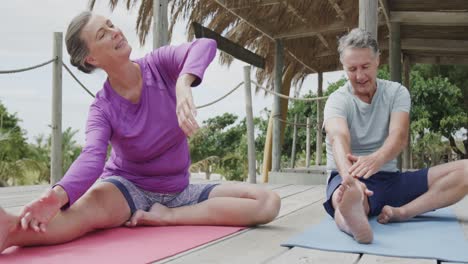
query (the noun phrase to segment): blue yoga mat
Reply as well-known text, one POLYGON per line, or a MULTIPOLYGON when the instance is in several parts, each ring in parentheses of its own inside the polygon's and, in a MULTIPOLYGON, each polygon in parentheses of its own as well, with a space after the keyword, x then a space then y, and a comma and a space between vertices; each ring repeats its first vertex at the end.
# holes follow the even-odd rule
POLYGON ((292 238, 281 246, 292 247, 296 246, 331 251, 336 251, 354 253, 363 253, 386 256, 437 259, 442 261, 463 262, 468 262, 468 243, 464 237, 463 231, 452 209, 448 208, 444 208, 433 212, 427 213, 405 222, 397 223, 379 224, 374 217, 369 221, 374 232, 374 240, 372 244, 366 245, 357 243, 352 237, 339 230, 330 216, 319 224, 292 238))

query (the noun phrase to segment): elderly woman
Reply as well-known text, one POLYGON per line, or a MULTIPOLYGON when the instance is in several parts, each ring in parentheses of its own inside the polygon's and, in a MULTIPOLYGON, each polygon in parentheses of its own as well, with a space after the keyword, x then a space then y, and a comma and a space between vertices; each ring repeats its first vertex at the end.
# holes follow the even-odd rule
POLYGON ((245 184, 239 185, 189 184, 190 159, 187 138, 198 129, 190 87, 200 84, 205 70, 215 55, 216 44, 213 40, 202 39, 178 46, 165 46, 150 53, 143 58, 133 61, 129 59, 131 48, 121 31, 107 18, 84 11, 72 20, 66 34, 66 45, 73 65, 87 74, 97 68, 104 70, 109 76, 90 107, 86 131, 86 144, 80 156, 72 165, 62 180, 38 199, 25 206, 20 216, 13 216, 0 209, 0 252, 11 246, 41 245, 61 243, 75 239, 93 230, 122 226, 155 225, 233 225, 238 226, 264 224, 270 222, 277 216, 280 205, 280 198, 272 191, 245 184), (105 161, 109 141, 112 147, 110 158, 105 161))

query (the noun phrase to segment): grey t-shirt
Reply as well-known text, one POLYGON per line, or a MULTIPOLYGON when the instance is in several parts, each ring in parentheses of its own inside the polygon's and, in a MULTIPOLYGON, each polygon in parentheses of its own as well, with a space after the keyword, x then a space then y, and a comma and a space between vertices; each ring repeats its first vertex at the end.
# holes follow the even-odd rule
MULTIPOLYGON (((334 117, 341 117, 346 120, 350 133, 352 154, 359 156, 369 155, 377 150, 382 146, 388 135, 391 113, 396 112, 409 112, 411 107, 410 95, 408 91, 405 87, 398 83, 385 80, 377 79, 377 90, 372 100, 371 104, 365 103, 353 94, 351 84, 348 82, 330 95, 326 103, 324 111, 324 121, 334 117)), ((331 145, 327 135, 326 141, 327 161, 327 169, 332 170, 337 169, 334 159, 331 145)), ((383 165, 380 171, 397 171, 397 161, 394 159, 383 165)))

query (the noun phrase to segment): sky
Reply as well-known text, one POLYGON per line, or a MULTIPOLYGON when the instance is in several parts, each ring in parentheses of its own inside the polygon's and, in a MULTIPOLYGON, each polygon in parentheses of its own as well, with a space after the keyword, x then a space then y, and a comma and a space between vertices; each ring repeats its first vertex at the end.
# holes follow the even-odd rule
MULTIPOLYGON (((52 48, 53 32, 65 32, 68 24, 74 16, 87 9, 88 0, 65 1, 61 0, 16 0, 2 2, 0 13, 0 71, 27 67, 47 61, 52 58, 52 48)), ((16 113, 21 120, 20 126, 26 130, 28 142, 34 142, 34 138, 41 134, 50 135, 52 86, 52 66, 48 65, 31 71, 13 74, 0 74, 0 100, 10 113, 16 113)), ((224 95, 243 80, 243 67, 247 64, 237 60, 229 67, 219 65, 219 50, 216 57, 207 70, 202 84, 193 90, 195 105, 201 105, 212 101, 224 95)), ((63 131, 68 127, 79 131, 74 139, 80 144, 84 144, 85 139, 84 130, 89 106, 93 100, 63 69, 63 98, 62 125, 63 131)), ((122 1, 112 13, 108 6, 108 0, 99 0, 93 12, 109 17, 115 25, 121 28, 133 50, 130 58, 135 59, 141 57, 152 50, 152 34, 148 35, 147 44, 143 47, 139 44, 135 27, 138 6, 131 11, 127 11, 122 1)), ((201 124, 206 119, 228 112, 236 114, 242 119, 245 115, 244 92, 241 88, 225 99, 212 106, 198 110, 197 121, 201 124)), ((97 71, 92 74, 83 74, 69 64, 69 57, 63 44, 63 60, 83 84, 94 93, 100 90, 106 77, 105 72, 97 71)), ((254 116, 259 116, 261 111, 265 108, 271 109, 273 100, 271 96, 265 97, 263 93, 253 94, 253 108, 254 116)), ((175 28, 170 45, 176 45, 185 42, 187 38, 186 23, 179 21, 175 28)), ((301 89, 302 94, 317 90, 317 74, 307 77, 301 89)), ((343 77, 343 72, 324 73, 324 90, 331 83, 343 77)))

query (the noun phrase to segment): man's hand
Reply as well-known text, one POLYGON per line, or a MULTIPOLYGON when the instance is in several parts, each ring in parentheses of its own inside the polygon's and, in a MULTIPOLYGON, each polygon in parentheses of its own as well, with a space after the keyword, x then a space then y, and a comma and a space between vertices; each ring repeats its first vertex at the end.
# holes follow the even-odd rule
POLYGON ((20 223, 23 230, 31 229, 37 232, 45 232, 48 224, 53 217, 59 212, 61 207, 65 204, 66 194, 63 189, 60 188, 59 190, 50 189, 44 193, 41 197, 31 202, 24 207, 20 216, 20 223))
POLYGON ((348 173, 354 178, 358 177, 362 177, 366 179, 378 172, 383 164, 382 163, 382 159, 377 156, 379 155, 373 154, 366 156, 356 156, 351 154, 347 154, 348 159, 354 164, 349 168, 348 173))
POLYGON ((182 83, 178 83, 176 87, 176 94, 177 102, 176 111, 179 125, 187 136, 191 136, 199 129, 199 125, 195 119, 197 113, 196 108, 194 104, 190 85, 186 85, 182 83))
POLYGON ((337 189, 336 192, 338 192, 337 201, 338 203, 342 201, 342 198, 344 193, 351 185, 355 185, 362 190, 366 198, 367 197, 374 195, 373 191, 369 190, 365 184, 356 179, 349 177, 344 177, 341 184, 337 189))

